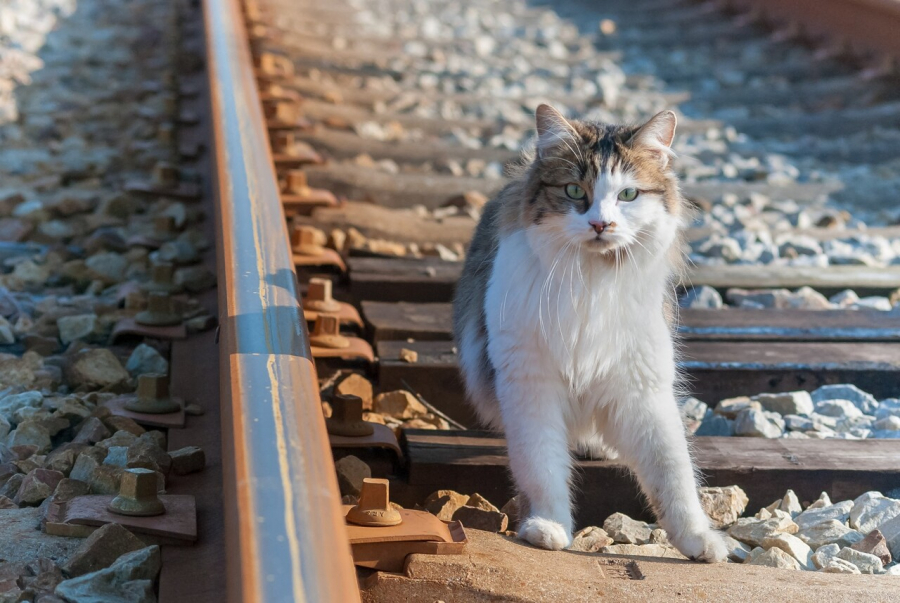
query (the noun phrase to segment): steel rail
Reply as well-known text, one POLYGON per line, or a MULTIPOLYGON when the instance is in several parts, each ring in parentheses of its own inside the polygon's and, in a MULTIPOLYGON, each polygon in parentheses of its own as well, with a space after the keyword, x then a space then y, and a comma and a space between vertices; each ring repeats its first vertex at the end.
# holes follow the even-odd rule
POLYGON ((359 591, 346 534, 305 323, 298 299, 298 289, 262 111, 258 98, 248 41, 237 0, 204 0, 215 177, 221 373, 223 449, 223 473, 226 540, 226 585, 229 601, 251 603, 274 602, 349 603, 359 600, 359 591))
POLYGON ((810 33, 820 33, 840 40, 855 49, 878 52, 900 59, 900 0, 729 0, 730 4, 749 9, 760 9, 771 18, 785 20, 801 26, 810 33))

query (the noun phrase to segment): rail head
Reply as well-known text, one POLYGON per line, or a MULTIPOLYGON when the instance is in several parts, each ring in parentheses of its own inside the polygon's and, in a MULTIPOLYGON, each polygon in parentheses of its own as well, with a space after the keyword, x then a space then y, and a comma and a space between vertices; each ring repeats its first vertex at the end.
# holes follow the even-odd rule
POLYGON ((220 326, 220 353, 223 430, 223 500, 226 522, 227 589, 230 602, 350 602, 359 600, 357 582, 339 504, 339 496, 303 315, 298 300, 298 289, 262 111, 258 98, 249 45, 238 0, 204 0, 215 178, 220 326))

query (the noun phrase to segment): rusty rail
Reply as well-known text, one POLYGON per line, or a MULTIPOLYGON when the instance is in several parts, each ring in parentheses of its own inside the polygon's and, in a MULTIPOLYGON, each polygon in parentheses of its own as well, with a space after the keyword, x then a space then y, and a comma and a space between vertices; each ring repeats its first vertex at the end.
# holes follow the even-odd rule
POLYGON ((900 59, 900 33, 897 28, 900 23, 900 0, 727 0, 730 4, 748 9, 761 9, 771 18, 797 24, 809 33, 826 35, 839 40, 855 49, 874 52, 900 59))
POLYGON ((204 4, 214 148, 219 291, 224 493, 228 601, 348 603, 360 599, 339 502, 339 498, 302 311, 263 116, 258 98, 247 38, 237 0, 206 0, 204 4))

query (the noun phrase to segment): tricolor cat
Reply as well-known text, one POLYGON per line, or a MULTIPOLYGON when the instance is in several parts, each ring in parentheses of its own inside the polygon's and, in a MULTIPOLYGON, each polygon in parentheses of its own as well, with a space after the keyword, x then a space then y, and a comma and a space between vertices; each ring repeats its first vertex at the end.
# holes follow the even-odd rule
POLYGON ((571 504, 572 447, 586 453, 619 458, 633 469, 671 543, 690 558, 711 562, 723 561, 728 553, 721 535, 712 529, 698 498, 697 483, 675 397, 677 382, 673 336, 674 281, 682 265, 681 236, 689 211, 669 162, 677 118, 670 111, 660 113, 638 128, 567 120, 553 108, 542 104, 536 111, 537 139, 534 154, 525 158, 518 176, 487 204, 471 244, 454 304, 454 329, 468 394, 481 419, 506 433, 512 473, 522 500, 520 537, 537 546, 555 550, 570 546, 573 527, 571 504))

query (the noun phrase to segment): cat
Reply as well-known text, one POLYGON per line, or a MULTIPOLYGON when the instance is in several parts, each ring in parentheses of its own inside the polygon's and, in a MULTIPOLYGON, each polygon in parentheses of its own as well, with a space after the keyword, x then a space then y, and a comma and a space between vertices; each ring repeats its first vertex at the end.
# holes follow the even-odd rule
POLYGON ((724 561, 728 552, 721 533, 713 530, 699 500, 696 477, 676 399, 678 387, 673 336, 675 279, 683 268, 682 233, 691 215, 671 165, 676 116, 664 110, 638 128, 568 120, 553 108, 543 104, 536 109, 537 139, 511 182, 486 205, 470 246, 454 301, 454 333, 468 396, 483 423, 506 432, 511 472, 520 495, 520 538, 536 546, 557 551, 571 545, 573 527, 571 495, 572 448, 591 454, 619 458, 633 470, 671 543, 689 558, 710 562, 724 561))

